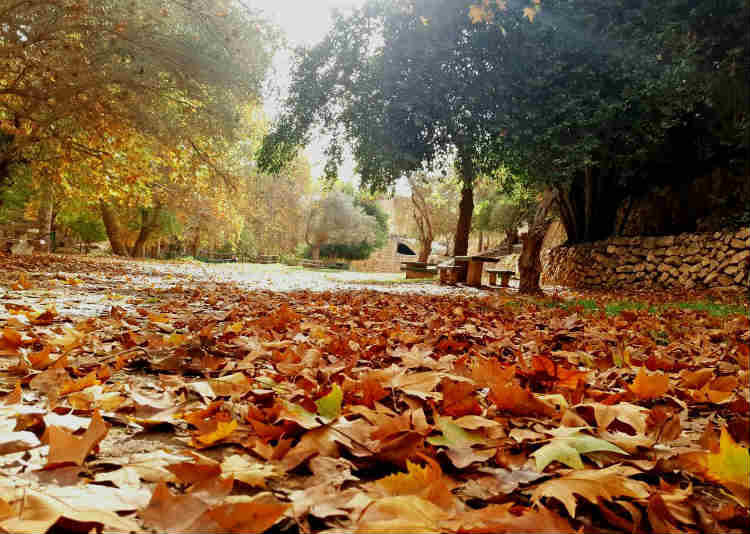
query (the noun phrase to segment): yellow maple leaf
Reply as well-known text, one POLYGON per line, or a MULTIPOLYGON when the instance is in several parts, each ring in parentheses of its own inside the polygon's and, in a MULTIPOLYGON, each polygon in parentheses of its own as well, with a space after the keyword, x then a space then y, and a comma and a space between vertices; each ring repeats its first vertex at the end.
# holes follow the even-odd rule
POLYGON ((207 447, 227 437, 237 428, 238 424, 235 420, 227 422, 222 421, 218 422, 217 427, 214 431, 203 435, 197 436, 195 440, 198 447, 207 447))
POLYGON ((706 478, 721 484, 728 489, 747 506, 750 501, 750 450, 736 443, 725 426, 721 432, 718 452, 687 453, 681 457, 682 463, 692 467, 706 478))

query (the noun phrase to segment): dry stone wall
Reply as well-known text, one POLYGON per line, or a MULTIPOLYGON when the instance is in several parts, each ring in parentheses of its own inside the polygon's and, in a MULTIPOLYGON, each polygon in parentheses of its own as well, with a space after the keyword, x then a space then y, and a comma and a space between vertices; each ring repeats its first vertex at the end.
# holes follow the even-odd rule
POLYGON ((544 269, 542 284, 586 288, 658 288, 719 288, 747 290, 750 267, 750 227, 734 232, 719 232, 707 234, 685 234, 661 237, 620 237, 590 244, 550 249, 543 258, 544 269))

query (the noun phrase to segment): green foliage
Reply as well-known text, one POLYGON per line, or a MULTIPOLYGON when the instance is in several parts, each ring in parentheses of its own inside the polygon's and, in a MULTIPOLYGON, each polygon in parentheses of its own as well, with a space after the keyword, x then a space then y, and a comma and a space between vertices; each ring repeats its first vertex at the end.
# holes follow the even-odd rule
POLYGON ((75 212, 62 213, 57 217, 61 226, 69 228, 79 239, 85 243, 91 243, 106 240, 107 236, 104 225, 98 214, 93 214, 87 211, 75 212))
POLYGON ((33 198, 34 190, 31 179, 31 172, 29 167, 25 165, 13 165, 10 171, 7 181, 0 189, 0 224, 9 224, 22 220, 25 206, 33 198))
POLYGON ((309 139, 310 132, 316 124, 333 135, 328 149, 327 176, 333 179, 342 160, 344 143, 351 146, 363 184, 373 190, 388 190, 402 174, 444 164, 448 155, 455 155, 464 164, 461 178, 470 185, 479 170, 493 170, 496 164, 486 144, 496 132, 493 115, 499 104, 498 96, 488 74, 497 70, 481 57, 501 43, 502 37, 496 30, 472 24, 467 16, 468 2, 421 0, 410 2, 372 0, 348 17, 338 16, 331 31, 320 44, 308 50, 300 50, 291 90, 283 114, 265 140, 259 155, 260 168, 275 172, 280 171, 309 139))
POLYGON ((675 0, 624 3, 619 0, 544 0, 532 24, 515 10, 496 10, 491 24, 504 38, 504 45, 492 49, 490 62, 503 67, 497 86, 504 108, 498 112, 501 135, 495 137, 493 152, 517 178, 536 187, 556 186, 564 202, 563 220, 571 242, 600 239, 614 233, 614 213, 627 194, 640 194, 656 184, 687 182, 718 165, 747 158, 748 140, 748 82, 749 44, 745 36, 750 4, 744 0, 711 1, 675 0))
MULTIPOLYGON (((354 202, 354 205, 362 209, 366 215, 374 217, 376 222, 375 236, 374 240, 363 240, 357 243, 348 244, 346 243, 328 243, 320 247, 320 256, 323 258, 337 258, 351 260, 363 260, 369 258, 372 253, 386 244, 388 239, 388 216, 383 210, 379 208, 375 202, 362 197, 357 197, 354 202)), ((308 259, 312 257, 312 251, 309 245, 303 251, 302 256, 308 259)))

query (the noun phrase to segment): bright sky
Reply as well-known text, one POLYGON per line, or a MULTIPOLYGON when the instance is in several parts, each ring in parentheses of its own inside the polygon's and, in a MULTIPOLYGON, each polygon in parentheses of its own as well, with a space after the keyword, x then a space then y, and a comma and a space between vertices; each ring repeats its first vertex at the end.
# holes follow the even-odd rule
MULTIPOLYGON (((246 0, 248 5, 263 11, 268 19, 277 24, 284 32, 291 47, 302 45, 312 45, 322 40, 332 24, 331 9, 347 10, 364 4, 364 0, 246 0)), ((325 158, 323 151, 327 141, 319 135, 305 151, 311 163, 313 177, 322 177, 325 158)), ((290 55, 286 53, 279 53, 274 61, 275 76, 274 85, 281 89, 281 97, 289 86, 290 55)), ((275 118, 280 109, 279 93, 267 96, 265 107, 269 116, 275 118)), ((340 170, 340 178, 347 181, 354 181, 354 164, 350 156, 340 170)))

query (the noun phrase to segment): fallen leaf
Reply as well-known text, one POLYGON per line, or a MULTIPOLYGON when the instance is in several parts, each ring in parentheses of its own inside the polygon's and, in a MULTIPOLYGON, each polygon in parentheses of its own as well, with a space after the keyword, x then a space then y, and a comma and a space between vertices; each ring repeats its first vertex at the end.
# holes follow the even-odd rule
POLYGON ((66 429, 55 426, 47 427, 47 437, 49 445, 49 451, 46 468, 51 468, 69 463, 77 465, 83 465, 85 459, 89 454, 108 433, 109 427, 104 421, 98 411, 95 411, 91 419, 91 423, 85 433, 80 437, 74 435, 66 429))
POLYGON ((647 373, 644 367, 640 367, 639 371, 634 381, 628 388, 634 393, 638 399, 645 400, 656 399, 662 397, 669 389, 669 377, 663 373, 659 372, 653 373, 647 373))
POLYGON ((617 497, 628 497, 636 499, 647 499, 650 493, 648 484, 628 478, 641 472, 635 468, 616 464, 607 468, 579 470, 565 474, 561 477, 544 482, 537 486, 531 493, 532 502, 540 504, 542 498, 555 498, 563 504, 571 517, 575 518, 576 508, 576 495, 594 503, 600 499, 611 501, 617 497))

